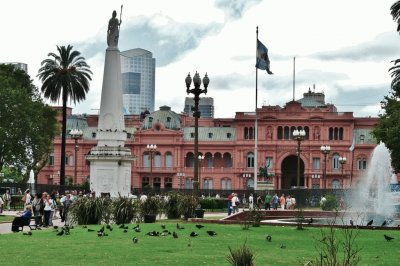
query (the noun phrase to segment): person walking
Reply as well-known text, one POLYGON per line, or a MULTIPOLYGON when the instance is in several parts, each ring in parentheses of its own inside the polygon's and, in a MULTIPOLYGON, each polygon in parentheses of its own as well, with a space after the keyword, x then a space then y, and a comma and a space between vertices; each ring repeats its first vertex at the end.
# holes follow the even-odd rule
POLYGON ((4 210, 10 211, 11 200, 11 196, 10 191, 9 189, 6 189, 6 191, 3 196, 4 206, 4 210))
POLYGON ((253 210, 254 206, 254 200, 252 192, 249 196, 249 209, 252 210, 253 210))
POLYGON ((229 194, 227 198, 228 216, 232 214, 232 200, 234 193, 230 193, 232 194, 229 194))
POLYGON ((236 192, 235 195, 234 193, 231 201, 232 205, 232 213, 234 214, 238 212, 239 210, 238 211, 239 203, 239 197, 238 199, 236 192))
POLYGON ((271 209, 271 205, 272 197, 268 191, 265 197, 265 210, 269 210, 271 209))
POLYGON ((272 206, 274 210, 277 210, 278 205, 279 201, 279 199, 277 195, 277 194, 276 192, 272 198, 272 206))
POLYGON ((286 201, 285 196, 286 195, 282 194, 279 200, 280 202, 281 210, 284 210, 285 208, 286 201))

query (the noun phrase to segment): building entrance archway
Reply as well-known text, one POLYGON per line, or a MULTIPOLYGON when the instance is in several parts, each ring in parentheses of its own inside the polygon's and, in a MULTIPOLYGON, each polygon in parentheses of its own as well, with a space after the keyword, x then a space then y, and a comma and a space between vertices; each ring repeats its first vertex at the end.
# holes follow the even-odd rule
MULTIPOLYGON (((281 166, 282 173, 281 180, 281 189, 289 189, 293 187, 297 186, 297 156, 293 155, 290 155, 283 160, 281 166)), ((304 186, 304 163, 302 159, 300 157, 300 186, 304 186)))

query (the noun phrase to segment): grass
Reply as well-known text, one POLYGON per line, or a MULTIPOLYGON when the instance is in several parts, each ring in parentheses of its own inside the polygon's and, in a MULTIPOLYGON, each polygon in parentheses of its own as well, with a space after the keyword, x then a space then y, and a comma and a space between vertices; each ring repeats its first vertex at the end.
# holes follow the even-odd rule
MULTIPOLYGON (((318 256, 315 247, 320 234, 320 228, 308 228, 304 230, 297 230, 293 227, 282 227, 272 226, 250 227, 250 230, 243 230, 239 225, 204 224, 205 228, 197 229, 193 223, 180 223, 185 229, 176 231, 176 223, 165 221, 168 230, 177 232, 179 236, 176 240, 172 236, 158 237, 145 236, 146 232, 154 230, 161 231, 161 221, 154 224, 141 224, 141 232, 137 233, 132 230, 133 225, 129 225, 128 233, 114 225, 111 232, 106 229, 108 236, 98 237, 96 232, 89 232, 81 226, 75 226, 70 235, 59 236, 51 229, 33 232, 32 236, 28 236, 18 233, 4 234, 0 235, 0 244, 1 250, 0 265, 26 265, 28 261, 30 265, 97 265, 229 265, 226 258, 229 253, 229 247, 236 249, 245 243, 254 252, 256 259, 256 265, 302 265, 318 256), (207 236, 206 230, 214 230, 219 234, 214 237, 207 236), (200 236, 192 238, 188 235, 193 231, 198 232, 200 236), (265 240, 267 233, 273 237, 271 243, 265 240), (131 239, 135 236, 140 240, 137 244, 133 244, 131 239), (27 251, 21 256, 21 247, 27 251), (284 244, 286 248, 282 249, 280 244, 284 244)), ((360 235, 356 242, 362 248, 360 265, 396 265, 400 259, 400 231, 361 230, 360 235), (396 238, 392 241, 387 243, 382 234, 387 234, 396 238)), ((100 225, 91 225, 87 227, 96 230, 100 229, 100 225)))
POLYGON ((0 215, 0 222, 8 222, 12 221, 15 217, 14 216, 4 215, 0 215))

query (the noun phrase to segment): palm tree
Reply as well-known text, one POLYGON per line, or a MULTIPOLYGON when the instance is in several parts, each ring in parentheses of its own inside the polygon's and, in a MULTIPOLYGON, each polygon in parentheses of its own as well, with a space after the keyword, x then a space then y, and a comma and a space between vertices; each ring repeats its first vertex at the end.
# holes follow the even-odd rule
MULTIPOLYGON (((388 70, 391 72, 391 76, 393 79, 391 84, 392 88, 393 89, 398 92, 400 84, 400 65, 397 65, 400 63, 400 59, 397 59, 392 61, 395 65, 388 70)), ((392 5, 390 9, 393 20, 397 23, 397 30, 400 34, 400 1, 397 1, 392 5)))
POLYGON ((69 97, 75 104, 85 99, 86 94, 89 90, 89 83, 92 73, 84 58, 80 56, 80 52, 76 51, 72 51, 73 46, 69 45, 67 47, 63 46, 57 46, 58 54, 52 53, 47 54, 50 58, 41 61, 41 67, 37 75, 42 82, 41 90, 44 94, 45 98, 49 99, 53 102, 58 102, 61 96, 63 102, 62 109, 62 135, 61 156, 60 179, 60 185, 65 185, 65 155, 66 133, 66 119, 67 101, 69 97))

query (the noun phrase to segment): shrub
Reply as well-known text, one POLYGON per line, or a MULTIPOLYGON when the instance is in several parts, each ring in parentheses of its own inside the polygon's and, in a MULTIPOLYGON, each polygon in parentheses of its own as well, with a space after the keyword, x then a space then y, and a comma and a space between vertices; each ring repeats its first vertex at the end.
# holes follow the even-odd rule
POLYGON ((227 261, 233 266, 251 266, 255 265, 255 257, 252 250, 247 247, 245 242, 242 246, 235 250, 232 250, 230 246, 229 249, 230 253, 227 257, 227 261))
POLYGON ((141 217, 144 217, 146 215, 155 215, 159 214, 162 209, 162 203, 163 203, 161 199, 155 196, 150 196, 144 201, 140 203, 140 213, 141 217))
POLYGON ((200 204, 202 209, 214 210, 215 209, 225 209, 227 204, 227 200, 225 199, 207 198, 203 199, 200 199, 200 204))
POLYGON ((107 223, 109 222, 111 210, 111 205, 112 201, 108 198, 91 198, 83 197, 74 202, 71 206, 68 212, 69 214, 68 216, 71 221, 76 222, 81 225, 84 224, 99 224, 103 221, 107 223))
POLYGON ((168 197, 168 202, 165 203, 164 208, 165 214, 167 215, 168 219, 177 219, 181 217, 181 213, 179 212, 178 205, 179 200, 181 197, 183 195, 178 192, 171 192, 168 197))
POLYGON ((125 197, 121 197, 120 195, 120 197, 113 199, 112 205, 112 209, 113 219, 116 224, 121 224, 130 223, 135 217, 137 212, 138 206, 137 208, 138 202, 139 201, 133 201, 135 200, 125 197))
POLYGON ((338 207, 338 202, 335 196, 333 195, 328 195, 326 196, 326 200, 321 206, 322 210, 329 211, 336 210, 338 207))
POLYGON ((181 195, 178 202, 178 210, 181 215, 183 215, 186 220, 194 216, 194 211, 197 207, 199 205, 199 201, 198 197, 191 195, 181 195))

